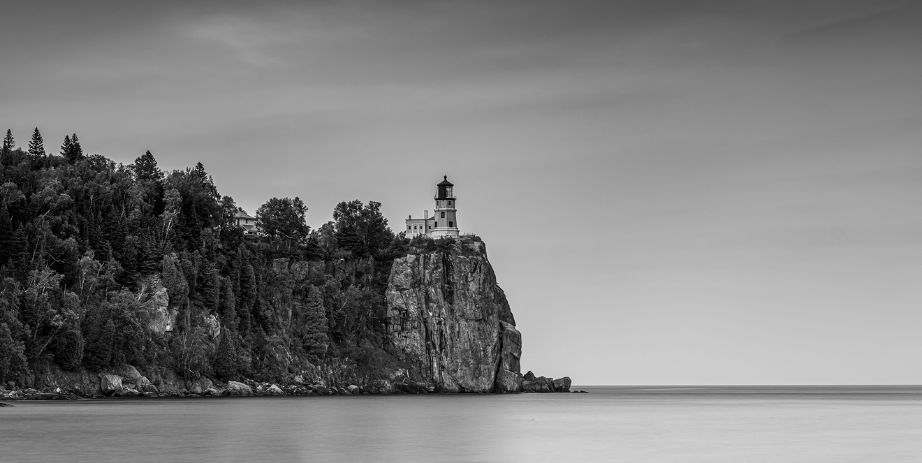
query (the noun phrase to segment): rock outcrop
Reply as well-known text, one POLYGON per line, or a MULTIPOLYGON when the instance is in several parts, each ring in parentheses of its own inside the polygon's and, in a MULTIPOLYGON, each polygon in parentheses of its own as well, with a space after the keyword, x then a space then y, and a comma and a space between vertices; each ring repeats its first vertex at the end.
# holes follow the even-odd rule
POLYGON ((394 261, 386 294, 387 308, 387 330, 389 346, 408 366, 414 389, 422 383, 439 392, 517 392, 521 390, 522 376, 520 372, 521 335, 515 328, 515 322, 504 293, 498 285, 482 242, 463 238, 449 246, 441 245, 435 250, 413 252, 394 261))
POLYGON ((226 390, 229 395, 236 396, 249 396, 253 394, 251 387, 245 384, 235 381, 229 381, 226 390))
POLYGON ((523 376, 522 389, 523 392, 570 392, 571 380, 569 377, 565 377, 557 379, 541 376, 536 377, 533 372, 529 371, 523 376))
POLYGON ((119 393, 123 390, 122 377, 114 374, 101 374, 100 377, 99 390, 104 395, 111 395, 119 393))

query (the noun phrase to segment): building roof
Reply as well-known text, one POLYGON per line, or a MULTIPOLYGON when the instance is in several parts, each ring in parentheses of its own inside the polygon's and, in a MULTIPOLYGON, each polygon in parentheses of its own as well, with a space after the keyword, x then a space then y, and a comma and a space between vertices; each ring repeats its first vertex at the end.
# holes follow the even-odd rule
POLYGON ((238 207, 236 212, 234 216, 235 219, 255 219, 255 217, 252 217, 241 208, 238 207))
POLYGON ((453 186, 453 184, 447 180, 447 175, 445 175, 444 178, 444 180, 438 184, 436 185, 439 186, 453 186))

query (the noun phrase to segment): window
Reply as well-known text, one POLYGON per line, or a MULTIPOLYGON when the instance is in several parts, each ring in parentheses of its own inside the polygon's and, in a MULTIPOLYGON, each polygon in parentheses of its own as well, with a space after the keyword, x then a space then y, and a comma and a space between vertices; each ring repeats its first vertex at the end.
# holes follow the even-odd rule
POLYGON ((441 218, 445 218, 445 212, 443 212, 445 211, 441 212, 441 218))
POLYGON ((452 201, 448 201, 448 205, 451 206, 452 206, 452 201))
POLYGON ((448 224, 449 227, 453 227, 454 226, 452 221, 449 221, 448 224))

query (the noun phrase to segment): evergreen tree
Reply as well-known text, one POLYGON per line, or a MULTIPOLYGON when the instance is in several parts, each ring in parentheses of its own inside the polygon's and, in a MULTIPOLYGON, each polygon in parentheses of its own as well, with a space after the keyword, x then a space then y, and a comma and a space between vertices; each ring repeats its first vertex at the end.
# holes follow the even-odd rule
POLYGON ((42 136, 37 126, 34 130, 31 141, 30 140, 28 151, 30 155, 37 157, 45 157, 46 155, 42 136))
POLYGON ((148 149, 142 156, 138 157, 130 167, 134 174, 137 180, 146 181, 159 181, 163 179, 163 172, 158 168, 157 161, 148 149))
POLYGON ((3 152, 6 153, 11 152, 14 148, 14 139, 12 133, 10 129, 8 129, 5 136, 3 140, 2 147, 3 152))
POLYGON ((72 154, 72 158, 74 162, 84 158, 82 147, 78 139, 77 134, 73 133, 71 137, 72 154))
POLYGON ((215 374, 219 379, 226 380, 231 380, 237 377, 237 373, 238 357, 234 343, 232 331, 226 326, 223 326, 221 332, 218 346, 213 364, 215 374))
POLYGON ((12 164, 12 152, 14 148, 14 141, 11 130, 8 129, 2 143, 2 149, 0 149, 0 165, 5 166, 12 164))
POLYGON ((61 156, 66 157, 64 158, 70 159, 70 155, 73 149, 73 145, 71 139, 69 135, 65 135, 64 141, 61 147, 61 153, 60 151, 61 156))
POLYGON ((61 154, 70 164, 74 164, 78 161, 83 158, 82 148, 79 142, 76 134, 72 134, 72 136, 66 135, 65 136, 64 142, 61 148, 61 154))

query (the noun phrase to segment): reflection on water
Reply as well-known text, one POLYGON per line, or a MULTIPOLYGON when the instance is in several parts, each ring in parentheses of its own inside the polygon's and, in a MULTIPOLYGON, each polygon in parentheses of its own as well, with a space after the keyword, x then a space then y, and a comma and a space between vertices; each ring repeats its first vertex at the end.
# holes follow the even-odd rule
POLYGON ((922 456, 922 388, 916 387, 585 387, 591 394, 555 394, 424 396, 390 396, 56 402, 20 402, 11 408, 0 408, 0 462, 130 462, 371 461, 403 461, 512 462, 527 461, 694 462, 918 462, 922 456))

